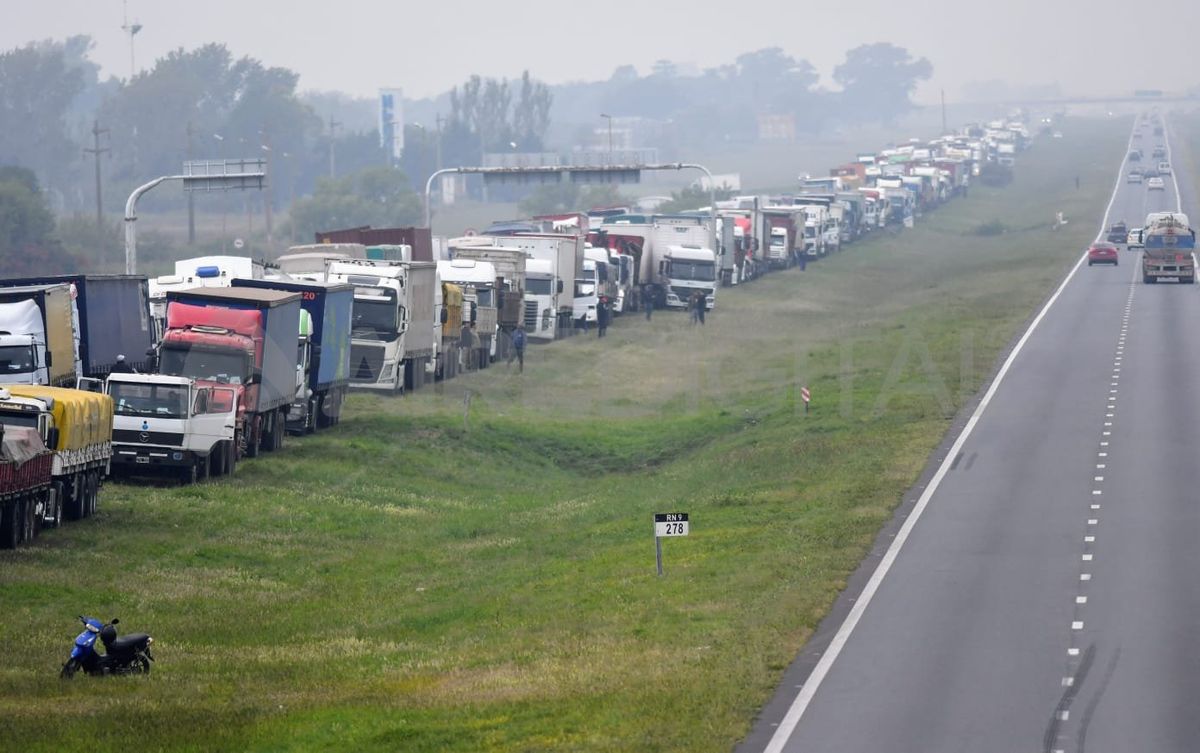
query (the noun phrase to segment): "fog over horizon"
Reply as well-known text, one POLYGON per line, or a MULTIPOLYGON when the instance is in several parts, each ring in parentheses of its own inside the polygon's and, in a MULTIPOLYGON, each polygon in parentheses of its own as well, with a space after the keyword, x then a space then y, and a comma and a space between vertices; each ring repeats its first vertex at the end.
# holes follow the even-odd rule
MULTIPOLYGON (((672 60, 683 74, 729 64, 742 53, 773 46, 813 64, 821 75, 821 87, 836 88, 830 74, 852 47, 888 41, 933 64, 933 76, 918 87, 913 100, 929 105, 944 91, 949 102, 1057 88, 1068 96, 1123 95, 1144 88, 1181 92, 1200 84, 1192 62, 1200 4, 1191 0, 1168 0, 1132 5, 1114 0, 1011 0, 1005 4, 947 0, 932 0, 912 5, 866 0, 855 4, 763 2, 749 7, 705 0, 644 3, 611 0, 600 14, 593 5, 535 0, 507 3, 454 0, 428 5, 410 2, 391 4, 351 0, 333 5, 313 0, 211 0, 203 4, 172 1, 128 0, 128 18, 143 25, 135 40, 135 69, 140 71, 171 50, 215 42, 227 44, 232 53, 299 72, 301 90, 338 91, 372 98, 381 87, 400 87, 410 99, 439 95, 474 74, 516 79, 524 69, 549 84, 608 79, 618 66, 629 64, 645 75, 657 60, 672 60)), ((129 77, 130 53, 121 0, 50 0, 9 6, 7 23, 0 28, 0 50, 85 33, 96 42, 90 58, 102 66, 102 76, 129 77)))

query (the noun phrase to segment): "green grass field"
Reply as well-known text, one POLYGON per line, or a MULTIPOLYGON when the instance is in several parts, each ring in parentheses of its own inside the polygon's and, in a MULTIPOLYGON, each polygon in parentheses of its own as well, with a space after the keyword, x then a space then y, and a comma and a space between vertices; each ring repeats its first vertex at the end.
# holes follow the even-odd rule
POLYGON ((976 189, 897 236, 881 234, 817 264, 720 292, 717 307, 702 330, 671 312, 618 320, 604 341, 584 336, 532 349, 523 376, 502 364, 400 400, 356 396, 341 426, 239 467, 236 479, 185 488, 108 485, 96 518, 45 534, 26 549, 0 553, 0 633, 8 655, 0 670, 0 749, 119 751, 728 751, 745 733, 786 667, 831 604, 962 405, 983 384, 1000 353, 1094 235, 1121 158, 1129 121, 1067 122, 1062 140, 1041 140, 1020 160, 1015 183, 1002 190, 976 189), (154 634, 158 662, 149 678, 58 680, 82 611, 154 634), (689 511, 692 535, 664 543, 666 576, 655 576, 652 512, 689 511), (975 228, 998 219, 1011 231, 985 238, 975 228), (813 389, 813 411, 805 416, 797 395, 801 384, 813 389), (1056 210, 1073 220, 1061 231, 1048 229, 1056 210))

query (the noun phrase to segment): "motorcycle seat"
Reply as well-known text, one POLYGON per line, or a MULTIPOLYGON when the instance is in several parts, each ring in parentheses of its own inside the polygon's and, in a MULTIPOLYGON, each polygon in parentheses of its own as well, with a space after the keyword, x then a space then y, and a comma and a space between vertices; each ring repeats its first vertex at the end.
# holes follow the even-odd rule
POLYGON ((145 633, 132 633, 130 634, 121 636, 115 639, 105 647, 109 653, 131 653, 136 650, 148 641, 149 635, 145 633))

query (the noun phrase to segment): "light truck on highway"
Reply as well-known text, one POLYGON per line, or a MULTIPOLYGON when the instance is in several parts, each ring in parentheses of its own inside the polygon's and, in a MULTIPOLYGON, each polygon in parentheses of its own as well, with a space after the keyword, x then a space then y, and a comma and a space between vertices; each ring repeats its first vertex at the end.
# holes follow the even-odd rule
POLYGON ((1155 283, 1164 278, 1176 278, 1180 283, 1189 284, 1195 283, 1195 232, 1190 226, 1187 215, 1176 212, 1149 213, 1141 231, 1143 282, 1147 284, 1155 283))

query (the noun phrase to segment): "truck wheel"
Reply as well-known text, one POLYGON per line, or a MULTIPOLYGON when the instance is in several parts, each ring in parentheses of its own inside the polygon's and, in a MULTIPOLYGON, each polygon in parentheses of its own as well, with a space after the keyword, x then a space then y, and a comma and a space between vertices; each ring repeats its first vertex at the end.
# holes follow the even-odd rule
POLYGON ((19 520, 21 527, 20 538, 22 542, 27 542, 32 540, 36 535, 35 513, 33 499, 24 499, 19 504, 21 514, 19 520))
POLYGON ((255 458, 259 456, 261 450, 262 434, 262 426, 263 420, 261 416, 254 416, 249 427, 249 435, 246 437, 245 452, 246 457, 255 458))
POLYGON ((85 514, 89 517, 94 515, 98 506, 98 496, 100 485, 100 477, 98 471, 93 471, 89 477, 89 492, 87 502, 87 510, 85 514))
POLYGON ((57 528, 61 526, 63 515, 63 510, 61 492, 61 483, 55 482, 46 492, 46 517, 45 521, 51 528, 57 528))
POLYGON ((64 511, 64 516, 71 521, 78 520, 83 517, 83 510, 81 502, 82 495, 78 489, 79 485, 77 481, 73 479, 60 486, 61 494, 61 501, 64 511))
POLYGON ((20 526, 18 524, 18 503, 14 502, 4 506, 0 511, 0 549, 15 549, 19 543, 20 526))

